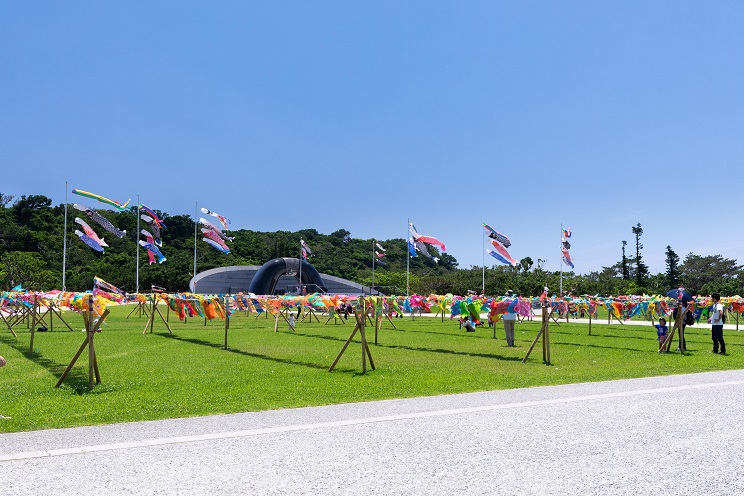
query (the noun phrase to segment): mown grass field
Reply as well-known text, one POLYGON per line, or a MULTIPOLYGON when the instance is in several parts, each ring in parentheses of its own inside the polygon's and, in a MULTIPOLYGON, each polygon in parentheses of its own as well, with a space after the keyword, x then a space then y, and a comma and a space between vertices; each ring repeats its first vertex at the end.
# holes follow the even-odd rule
MULTIPOLYGON (((30 332, 25 326, 16 326, 17 339, 3 326, 0 330, 0 353, 8 362, 0 371, 0 416, 0 432, 8 432, 307 406, 616 379, 744 368, 744 333, 726 330, 727 356, 713 355, 708 324, 687 328, 687 353, 658 354, 655 328, 620 324, 594 324, 590 336, 587 324, 550 322, 551 364, 543 364, 541 342, 537 345, 526 363, 520 363, 541 326, 539 320, 516 324, 516 348, 506 347, 502 324, 497 325, 497 340, 489 327, 481 327, 474 333, 466 333, 455 320, 424 317, 394 319, 395 328, 384 319, 374 345, 374 326, 367 325, 367 336, 376 368, 362 375, 362 354, 358 333, 332 373, 327 371, 353 329, 352 321, 335 324, 319 314, 320 323, 299 322, 294 333, 282 319, 275 334, 273 319, 238 313, 231 319, 227 351, 223 348, 225 336, 224 321, 191 319, 184 323, 169 315, 173 335, 157 317, 153 333, 142 334, 148 319, 129 314, 133 307, 114 307, 95 343, 102 383, 89 391, 87 349, 59 389, 55 384, 85 338, 84 332, 72 332, 57 322, 53 332, 35 333, 34 352, 29 354, 30 332)), ((64 316, 75 329, 83 329, 82 317, 69 312, 64 316)))

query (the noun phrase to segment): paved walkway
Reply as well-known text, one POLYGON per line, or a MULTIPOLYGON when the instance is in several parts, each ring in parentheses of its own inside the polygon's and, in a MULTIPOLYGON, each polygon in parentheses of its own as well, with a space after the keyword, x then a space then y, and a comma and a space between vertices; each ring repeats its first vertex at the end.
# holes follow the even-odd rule
POLYGON ((741 456, 740 426, 744 424, 744 370, 708 373, 364 403, 0 435, 0 479, 4 495, 124 494, 151 495, 283 494, 404 495, 492 494, 497 495, 636 495, 640 494, 707 495, 744 495, 744 460, 741 456))

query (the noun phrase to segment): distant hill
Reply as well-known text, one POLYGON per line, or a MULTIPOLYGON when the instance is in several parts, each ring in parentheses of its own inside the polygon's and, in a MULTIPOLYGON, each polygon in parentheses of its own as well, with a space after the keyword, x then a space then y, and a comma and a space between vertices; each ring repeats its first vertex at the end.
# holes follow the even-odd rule
MULTIPOLYGON (((20 284, 31 289, 49 290, 61 288, 64 245, 64 205, 52 206, 51 199, 40 195, 23 196, 16 201, 0 193, 0 256, 3 261, 0 276, 4 290, 20 284)), ((309 260, 320 272, 360 282, 371 275, 374 240, 353 238, 345 228, 326 235, 313 230, 262 232, 240 229, 228 233, 234 240, 228 243, 231 253, 224 254, 202 241, 202 232, 197 230, 196 253, 197 273, 220 266, 243 265, 260 265, 276 257, 300 257, 300 237, 310 246, 313 253, 309 260)), ((97 211, 127 235, 120 239, 106 231, 81 212, 68 206, 67 231, 66 289, 79 291, 92 288, 94 275, 132 293, 137 287, 137 241, 144 238, 138 235, 136 210, 120 212, 102 209, 97 211), (74 220, 76 216, 85 220, 108 245, 103 253, 96 252, 83 242, 73 231, 82 229, 74 220)), ((160 249, 167 261, 149 265, 147 251, 139 249, 139 290, 147 290, 154 284, 175 292, 187 291, 194 264, 194 222, 190 215, 169 215, 157 211, 168 227, 162 230, 163 245, 160 249)), ((406 272, 407 246, 404 239, 378 240, 386 250, 383 264, 375 262, 376 282, 391 282, 389 274, 397 274, 392 285, 406 286, 399 274, 406 272)), ((447 254, 441 254, 430 248, 440 260, 437 265, 421 256, 411 259, 410 270, 413 275, 439 276, 456 270, 458 260, 447 254)), ((141 222, 140 229, 147 227, 141 222)))

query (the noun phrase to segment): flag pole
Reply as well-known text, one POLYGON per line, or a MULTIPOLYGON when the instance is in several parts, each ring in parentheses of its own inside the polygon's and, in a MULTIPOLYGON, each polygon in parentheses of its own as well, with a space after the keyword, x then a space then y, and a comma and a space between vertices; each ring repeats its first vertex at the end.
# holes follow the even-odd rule
MULTIPOLYGON (((563 258, 562 253, 561 251, 561 256, 559 257, 560 271, 560 278, 559 293, 559 297, 563 296, 562 286, 563 272, 563 258)), ((561 224, 561 241, 563 237, 563 235, 562 222, 561 224)), ((561 247, 562 245, 562 240, 561 242, 561 247)))
POLYGON ((63 248, 62 278, 62 291, 66 291, 66 263, 67 241, 67 228, 68 206, 68 183, 66 180, 65 185, 65 194, 64 217, 64 225, 63 248))
MULTIPOLYGON (((195 279, 197 268, 197 232, 198 222, 197 218, 198 214, 198 202, 195 202, 194 228, 194 244, 193 267, 193 276, 195 279)), ((194 286, 193 291, 196 292, 196 284, 194 281, 194 286)))
POLYGON ((301 237, 300 242, 300 255, 299 266, 300 264, 299 271, 299 294, 302 295, 302 263, 304 259, 304 255, 303 252, 304 248, 302 244, 303 244, 303 240, 301 237))
POLYGON ((485 229, 483 229, 482 232, 482 292, 481 294, 485 295, 485 229))
POLYGON ((375 244, 376 240, 372 238, 372 282, 371 291, 370 293, 371 295, 373 290, 374 292, 374 286, 375 266, 375 244))
POLYGON ((140 246, 139 242, 140 234, 140 196, 138 193, 137 198, 137 223, 136 246, 136 289, 135 293, 138 294, 139 292, 139 269, 140 265, 139 260, 140 246))
POLYGON ((405 239, 406 246, 405 247, 407 255, 407 260, 406 283, 406 296, 409 297, 409 291, 410 285, 409 281, 410 263, 410 255, 411 257, 409 246, 408 246, 410 234, 410 217, 407 220, 407 230, 406 228, 407 233, 405 239))

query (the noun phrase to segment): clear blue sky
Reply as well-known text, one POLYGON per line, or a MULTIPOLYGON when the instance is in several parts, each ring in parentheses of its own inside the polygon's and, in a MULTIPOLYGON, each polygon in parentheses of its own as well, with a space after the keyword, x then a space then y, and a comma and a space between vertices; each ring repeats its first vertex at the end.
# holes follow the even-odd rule
POLYGON ((232 218, 232 227, 262 231, 312 229, 328 234, 342 228, 359 238, 404 238, 409 217, 421 233, 441 239, 463 268, 483 264, 482 221, 512 238, 511 256, 546 260, 545 269, 560 270, 560 224, 573 228, 572 253, 577 273, 588 273, 619 261, 623 239, 634 250, 633 226, 642 223, 643 256, 653 273, 663 272, 667 244, 683 258, 688 252, 744 260, 744 233, 739 225, 744 147, 744 3, 736 1, 558 1, 410 2, 397 0, 374 2, 187 2, 0 2, 0 165, 0 192, 16 195, 43 194, 62 204, 66 184, 123 202, 130 197, 169 214, 193 214, 195 203, 232 218))

